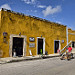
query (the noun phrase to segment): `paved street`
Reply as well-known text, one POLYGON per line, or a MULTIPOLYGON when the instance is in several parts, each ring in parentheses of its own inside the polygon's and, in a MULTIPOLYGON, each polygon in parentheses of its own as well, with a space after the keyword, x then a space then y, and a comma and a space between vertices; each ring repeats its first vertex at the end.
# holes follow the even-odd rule
POLYGON ((75 59, 69 60, 71 61, 64 60, 60 60, 59 57, 55 57, 53 58, 44 59, 38 60, 34 60, 28 61, 16 62, 12 63, 2 64, 0 66, 0 75, 75 75, 75 59))

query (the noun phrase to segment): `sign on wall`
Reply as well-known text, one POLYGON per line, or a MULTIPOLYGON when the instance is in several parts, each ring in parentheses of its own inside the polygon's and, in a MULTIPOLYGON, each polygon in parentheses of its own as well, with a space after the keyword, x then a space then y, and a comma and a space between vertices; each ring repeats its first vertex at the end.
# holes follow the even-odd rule
POLYGON ((35 43, 29 43, 29 47, 35 47, 35 43))
POLYGON ((64 43, 64 40, 62 40, 62 43, 64 43))
POLYGON ((35 38, 34 37, 30 37, 29 40, 30 42, 34 42, 35 40, 35 38))

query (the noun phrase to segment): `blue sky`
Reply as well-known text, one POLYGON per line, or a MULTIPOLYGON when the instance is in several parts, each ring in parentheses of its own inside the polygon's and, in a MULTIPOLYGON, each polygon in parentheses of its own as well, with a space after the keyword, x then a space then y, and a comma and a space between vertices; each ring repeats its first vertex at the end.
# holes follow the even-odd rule
POLYGON ((74 30, 75 30, 75 0, 0 0, 0 8, 4 8, 9 9, 13 11, 23 13, 29 15, 35 16, 41 18, 54 22, 59 23, 65 25, 66 25, 74 30))

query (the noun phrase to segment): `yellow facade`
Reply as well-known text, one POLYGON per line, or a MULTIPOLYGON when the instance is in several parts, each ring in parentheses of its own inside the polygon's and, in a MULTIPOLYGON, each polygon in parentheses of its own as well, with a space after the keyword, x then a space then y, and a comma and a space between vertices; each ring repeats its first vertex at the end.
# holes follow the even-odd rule
POLYGON ((26 41, 26 47, 25 45, 26 53, 25 51, 27 57, 28 56, 30 55, 29 50, 31 50, 32 54, 33 55, 37 55, 37 37, 40 37, 40 39, 42 35, 42 38, 45 38, 45 51, 48 51, 48 54, 53 54, 54 52, 54 40, 60 40, 60 49, 64 48, 65 47, 67 43, 66 34, 66 26, 62 25, 52 22, 47 21, 42 19, 42 20, 38 18, 34 17, 27 16, 22 14, 12 12, 1 10, 1 23, 0 30, 1 28, 0 33, 1 31, 0 38, 0 48, 3 52, 3 57, 9 57, 10 49, 10 44, 11 46, 10 41, 10 35, 13 35, 11 34, 19 36, 19 33, 21 33, 20 38, 22 35, 26 36, 25 43, 26 41), (4 35, 3 37, 3 32, 7 32, 7 37, 6 35, 7 41, 7 43, 4 43, 3 41, 4 35), (35 39, 35 41, 34 42, 30 42, 29 39, 30 37, 34 37, 35 39), (29 47, 29 43, 34 43, 35 45, 35 47, 29 47), (64 40, 63 44, 62 41, 62 40, 64 40))
POLYGON ((1 10, 0 12, 0 29, 1 27, 1 10))
POLYGON ((71 29, 68 29, 68 41, 71 42, 69 41, 74 41, 75 43, 75 31, 71 29))

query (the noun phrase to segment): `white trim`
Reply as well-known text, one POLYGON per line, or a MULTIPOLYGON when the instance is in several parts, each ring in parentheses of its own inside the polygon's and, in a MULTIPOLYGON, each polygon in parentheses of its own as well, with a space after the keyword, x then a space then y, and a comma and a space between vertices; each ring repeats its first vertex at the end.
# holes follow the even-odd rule
POLYGON ((55 52, 55 41, 59 41, 59 51, 61 48, 60 40, 54 40, 54 54, 55 52))
POLYGON ((26 56, 26 36, 22 35, 21 36, 12 34, 11 36, 10 34, 10 39, 9 52, 9 56, 13 57, 12 56, 12 49, 13 41, 13 37, 16 37, 23 38, 23 56, 26 56))
POLYGON ((43 47, 43 54, 45 54, 45 38, 43 38, 43 44, 44 42, 43 47))
POLYGON ((37 49, 36 53, 38 56, 38 40, 39 38, 43 39, 43 54, 45 54, 45 38, 44 37, 40 38, 42 37, 37 37, 37 43, 36 41, 37 44, 36 51, 37 49))

